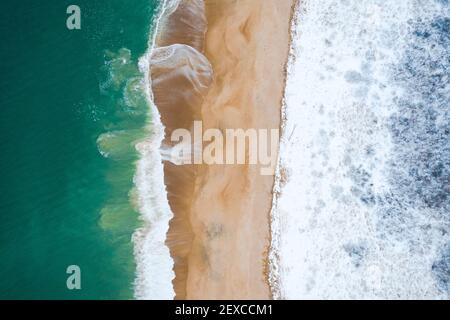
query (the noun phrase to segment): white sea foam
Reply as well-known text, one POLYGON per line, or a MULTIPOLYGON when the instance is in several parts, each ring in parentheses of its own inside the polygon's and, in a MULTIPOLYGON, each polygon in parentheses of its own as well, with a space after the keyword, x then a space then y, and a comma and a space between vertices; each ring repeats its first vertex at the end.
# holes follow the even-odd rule
POLYGON ((173 263, 169 250, 165 243, 170 220, 173 216, 168 203, 164 179, 162 160, 160 151, 161 143, 164 137, 164 127, 161 121, 159 113, 153 101, 149 71, 150 58, 155 46, 155 40, 160 20, 166 9, 173 1, 168 0, 161 4, 159 16, 155 23, 147 53, 139 60, 139 67, 144 76, 143 85, 151 111, 151 121, 149 125, 150 137, 136 145, 140 155, 134 180, 138 193, 138 204, 143 226, 136 231, 133 236, 135 247, 135 256, 137 267, 135 283, 135 298, 140 299, 173 299, 175 295, 172 284, 172 279, 174 278, 173 263))
POLYGON ((283 299, 326 298, 360 298, 364 299, 407 298, 448 298, 450 291, 448 273, 450 269, 449 172, 450 147, 449 137, 450 119, 448 107, 450 97, 448 55, 449 46, 448 32, 449 14, 448 1, 388 0, 351 1, 347 0, 302 0, 293 20, 292 41, 283 111, 283 127, 272 214, 272 246, 270 254, 270 281, 275 298, 283 299))

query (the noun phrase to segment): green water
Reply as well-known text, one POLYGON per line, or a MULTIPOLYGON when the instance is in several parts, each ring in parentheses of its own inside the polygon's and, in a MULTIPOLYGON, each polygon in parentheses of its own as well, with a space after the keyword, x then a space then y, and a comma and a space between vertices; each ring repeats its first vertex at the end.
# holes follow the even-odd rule
POLYGON ((151 22, 159 0, 66 0, 20 1, 4 0, 1 4, 0 32, 2 44, 0 52, 0 251, 0 298, 37 299, 132 299, 135 268, 131 235, 139 223, 137 210, 132 206, 133 190, 133 177, 137 156, 133 144, 149 133, 143 128, 148 120, 147 107, 140 85, 141 76, 137 67, 138 58, 146 51, 151 22), (67 30, 66 25, 66 7, 76 3, 81 9, 81 30, 67 30), (68 290, 66 286, 66 267, 73 264, 81 267, 81 290, 68 290), (100 154, 99 149, 110 157, 106 158, 100 154))

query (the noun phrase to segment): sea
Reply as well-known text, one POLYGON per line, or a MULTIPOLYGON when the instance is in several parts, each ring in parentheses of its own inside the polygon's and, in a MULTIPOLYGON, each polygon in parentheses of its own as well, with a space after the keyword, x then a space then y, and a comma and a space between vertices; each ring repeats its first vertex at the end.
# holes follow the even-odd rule
MULTIPOLYGON (((149 243, 142 244, 156 220, 142 214, 145 190, 138 191, 149 173, 143 160, 149 154, 146 149, 157 135, 153 125, 152 107, 149 99, 146 58, 163 1, 153 0, 74 0, 18 1, 4 0, 0 7, 0 32, 2 43, 0 54, 0 220, 0 299, 130 299, 138 297, 137 279, 144 277, 138 257, 149 243), (66 25, 68 5, 77 5, 80 9, 80 29, 68 29, 66 25), (80 271, 80 288, 69 290, 67 267, 77 265, 80 271)), ((171 264, 167 262, 167 277, 162 277, 166 289, 158 291, 160 297, 171 297, 171 264)), ((162 248, 162 254, 167 258, 169 252, 162 248)), ((163 247, 163 240, 159 239, 158 248, 163 247)), ((153 286, 145 292, 156 290, 153 286)))

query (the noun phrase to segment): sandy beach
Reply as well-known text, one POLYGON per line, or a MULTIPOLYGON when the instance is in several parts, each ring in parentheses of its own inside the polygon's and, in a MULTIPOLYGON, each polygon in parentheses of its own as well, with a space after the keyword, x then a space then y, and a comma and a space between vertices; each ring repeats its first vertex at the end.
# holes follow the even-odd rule
MULTIPOLYGON (((161 47, 171 47, 171 57, 177 57, 177 64, 167 58, 167 49, 155 50, 155 62, 151 66, 152 87, 155 101, 166 129, 163 147, 171 148, 170 135, 176 128, 192 129, 192 120, 202 120, 204 129, 254 128, 269 129, 280 127, 280 113, 285 81, 285 70, 288 54, 290 37, 289 32, 294 0, 207 0, 203 3, 199 0, 185 0, 163 23, 157 43, 161 47), (177 97, 178 90, 183 90, 184 94, 177 97), (173 47, 174 44, 189 45, 182 47, 173 47), (189 20, 179 18, 189 14, 189 20)), ((267 279, 267 253, 270 240, 269 214, 271 207, 274 176, 261 176, 259 165, 191 165, 177 166, 165 161, 164 168, 169 203, 174 214, 167 237, 167 241, 174 263, 175 278, 173 282, 177 299, 270 299, 271 295, 267 279)))

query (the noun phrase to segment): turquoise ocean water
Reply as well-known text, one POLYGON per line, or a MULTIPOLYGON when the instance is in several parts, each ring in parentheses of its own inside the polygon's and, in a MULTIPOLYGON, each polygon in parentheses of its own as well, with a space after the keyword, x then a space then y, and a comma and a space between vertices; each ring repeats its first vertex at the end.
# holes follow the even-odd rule
POLYGON ((141 87, 142 76, 137 65, 139 57, 146 51, 153 18, 159 4, 159 0, 75 0, 17 1, 7 0, 1 3, 0 31, 2 44, 0 52, 0 272, 0 298, 81 299, 128 299, 133 297, 133 283, 135 275, 135 263, 133 257, 132 233, 139 224, 139 215, 133 204, 133 178, 137 156, 134 144, 150 133, 145 125, 149 122, 148 106, 141 87), (81 30, 67 30, 66 25, 66 9, 71 3, 81 7, 81 30), (66 267, 74 264, 81 268, 81 290, 68 290, 66 286, 66 267))

